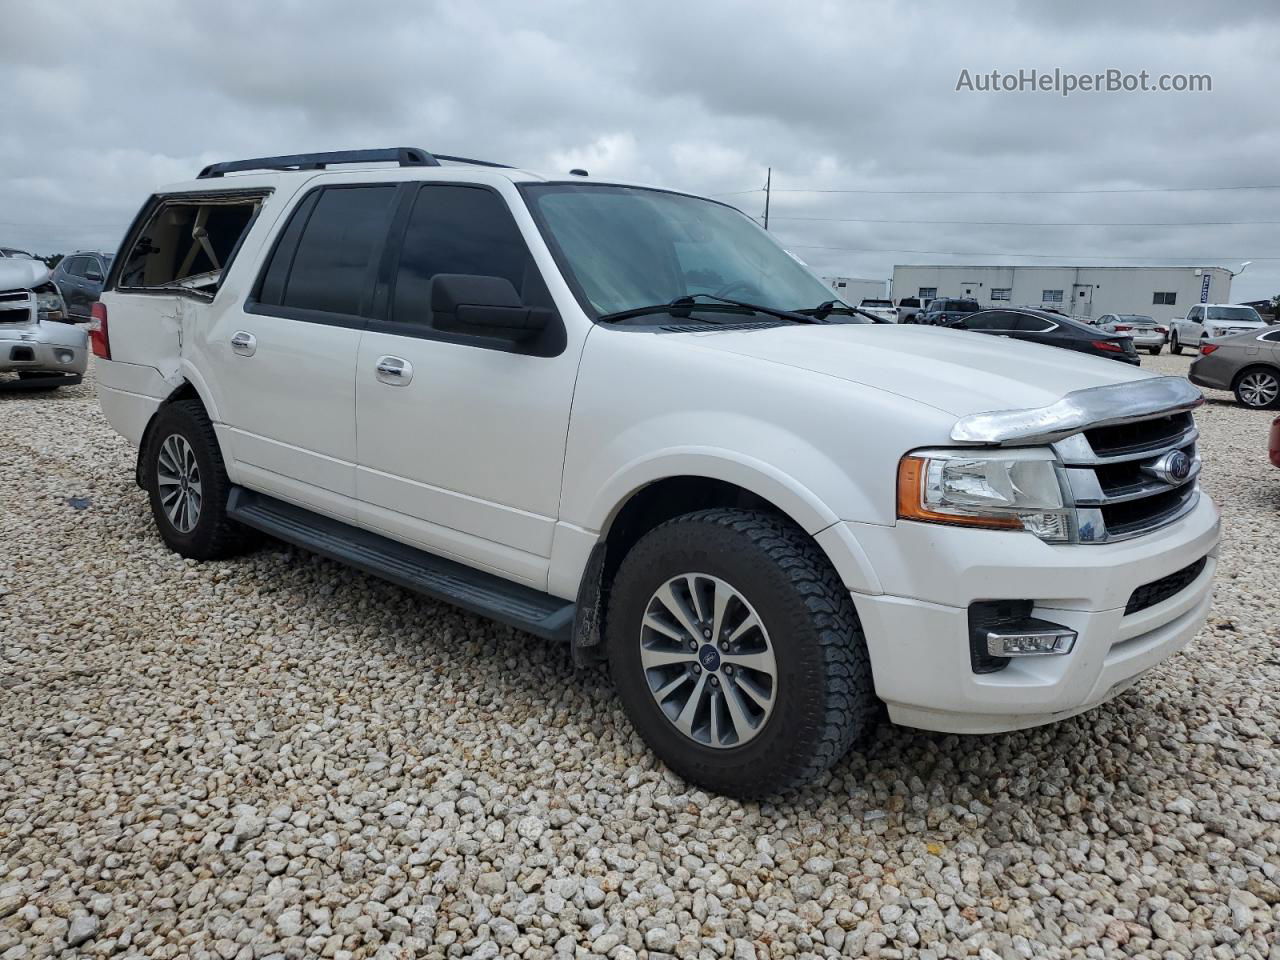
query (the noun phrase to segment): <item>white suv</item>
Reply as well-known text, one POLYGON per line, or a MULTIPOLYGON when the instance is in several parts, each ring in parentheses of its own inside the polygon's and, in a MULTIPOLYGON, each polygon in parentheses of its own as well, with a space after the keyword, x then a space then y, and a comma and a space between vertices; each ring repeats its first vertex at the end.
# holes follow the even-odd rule
POLYGON ((1188 382, 1042 346, 948 330, 866 322, 739 210, 697 196, 580 176, 557 178, 402 149, 256 159, 217 165, 148 199, 127 235, 95 312, 93 335, 100 403, 113 426, 139 448, 137 471, 165 543, 195 560, 232 555, 258 530, 541 636, 566 639, 578 663, 607 658, 626 712, 662 760, 691 781, 738 797, 776 793, 816 777, 869 730, 883 701, 894 722, 965 734, 1012 730, 1067 717, 1107 700, 1186 643, 1207 616, 1219 531, 1218 510, 1198 489, 1194 409, 1202 397, 1188 382))

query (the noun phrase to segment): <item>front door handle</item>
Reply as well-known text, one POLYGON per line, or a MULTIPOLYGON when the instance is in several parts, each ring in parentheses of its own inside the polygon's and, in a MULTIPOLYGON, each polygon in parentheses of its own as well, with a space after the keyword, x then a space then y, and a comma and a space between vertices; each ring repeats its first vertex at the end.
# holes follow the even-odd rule
POLYGON ((234 352, 243 356, 253 356, 256 351, 256 337, 245 331, 236 331, 230 339, 230 343, 234 352))
POLYGON ((375 366, 376 378, 381 382, 389 385, 398 386, 406 385, 411 381, 413 374, 412 364, 402 358, 391 356, 383 356, 378 358, 375 366))

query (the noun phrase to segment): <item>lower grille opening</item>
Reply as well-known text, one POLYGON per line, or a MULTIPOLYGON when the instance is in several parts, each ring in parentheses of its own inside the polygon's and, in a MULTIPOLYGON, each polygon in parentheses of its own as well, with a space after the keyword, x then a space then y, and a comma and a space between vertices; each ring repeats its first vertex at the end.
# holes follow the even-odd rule
POLYGON ((1178 594, 1197 579, 1207 563, 1207 557, 1203 557, 1192 564, 1162 578, 1139 587, 1134 590, 1125 608, 1126 616, 1152 607, 1178 594))
POLYGON ((10 355, 10 360, 20 362, 25 361, 29 362, 34 360, 34 352, 32 347, 16 346, 11 348, 10 355))
POLYGON ((1108 534, 1114 537, 1159 525, 1167 518, 1173 517, 1182 509, 1189 499, 1197 494, 1196 484, 1188 483, 1183 486, 1152 495, 1141 499, 1105 505, 1101 509, 1108 534))

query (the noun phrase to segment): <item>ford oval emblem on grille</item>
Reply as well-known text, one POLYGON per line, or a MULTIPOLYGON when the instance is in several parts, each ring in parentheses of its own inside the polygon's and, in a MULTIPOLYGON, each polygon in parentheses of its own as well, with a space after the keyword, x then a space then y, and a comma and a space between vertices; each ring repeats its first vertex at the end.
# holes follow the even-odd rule
POLYGON ((1147 465, 1144 469, 1158 479, 1170 484, 1176 485, 1185 482, 1191 474, 1192 466, 1192 460, 1187 454, 1180 450, 1174 450, 1164 455, 1152 464, 1147 465))

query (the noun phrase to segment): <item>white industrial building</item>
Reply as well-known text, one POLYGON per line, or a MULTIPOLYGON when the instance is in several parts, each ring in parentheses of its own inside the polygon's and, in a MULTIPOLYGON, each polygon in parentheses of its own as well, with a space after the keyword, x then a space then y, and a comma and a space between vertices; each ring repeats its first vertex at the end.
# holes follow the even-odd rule
POLYGON ((939 297, 973 297, 983 306, 1024 306, 1052 308, 1073 316, 1094 317, 1109 313, 1145 314, 1163 320, 1185 315, 1189 306, 1198 303, 1230 303, 1231 271, 1220 267, 1136 267, 895 265, 892 284, 892 298, 917 297, 927 300, 939 297))
POLYGON ((833 289, 835 298, 856 306, 862 299, 884 299, 889 297, 889 280, 828 276, 820 279, 833 289))

